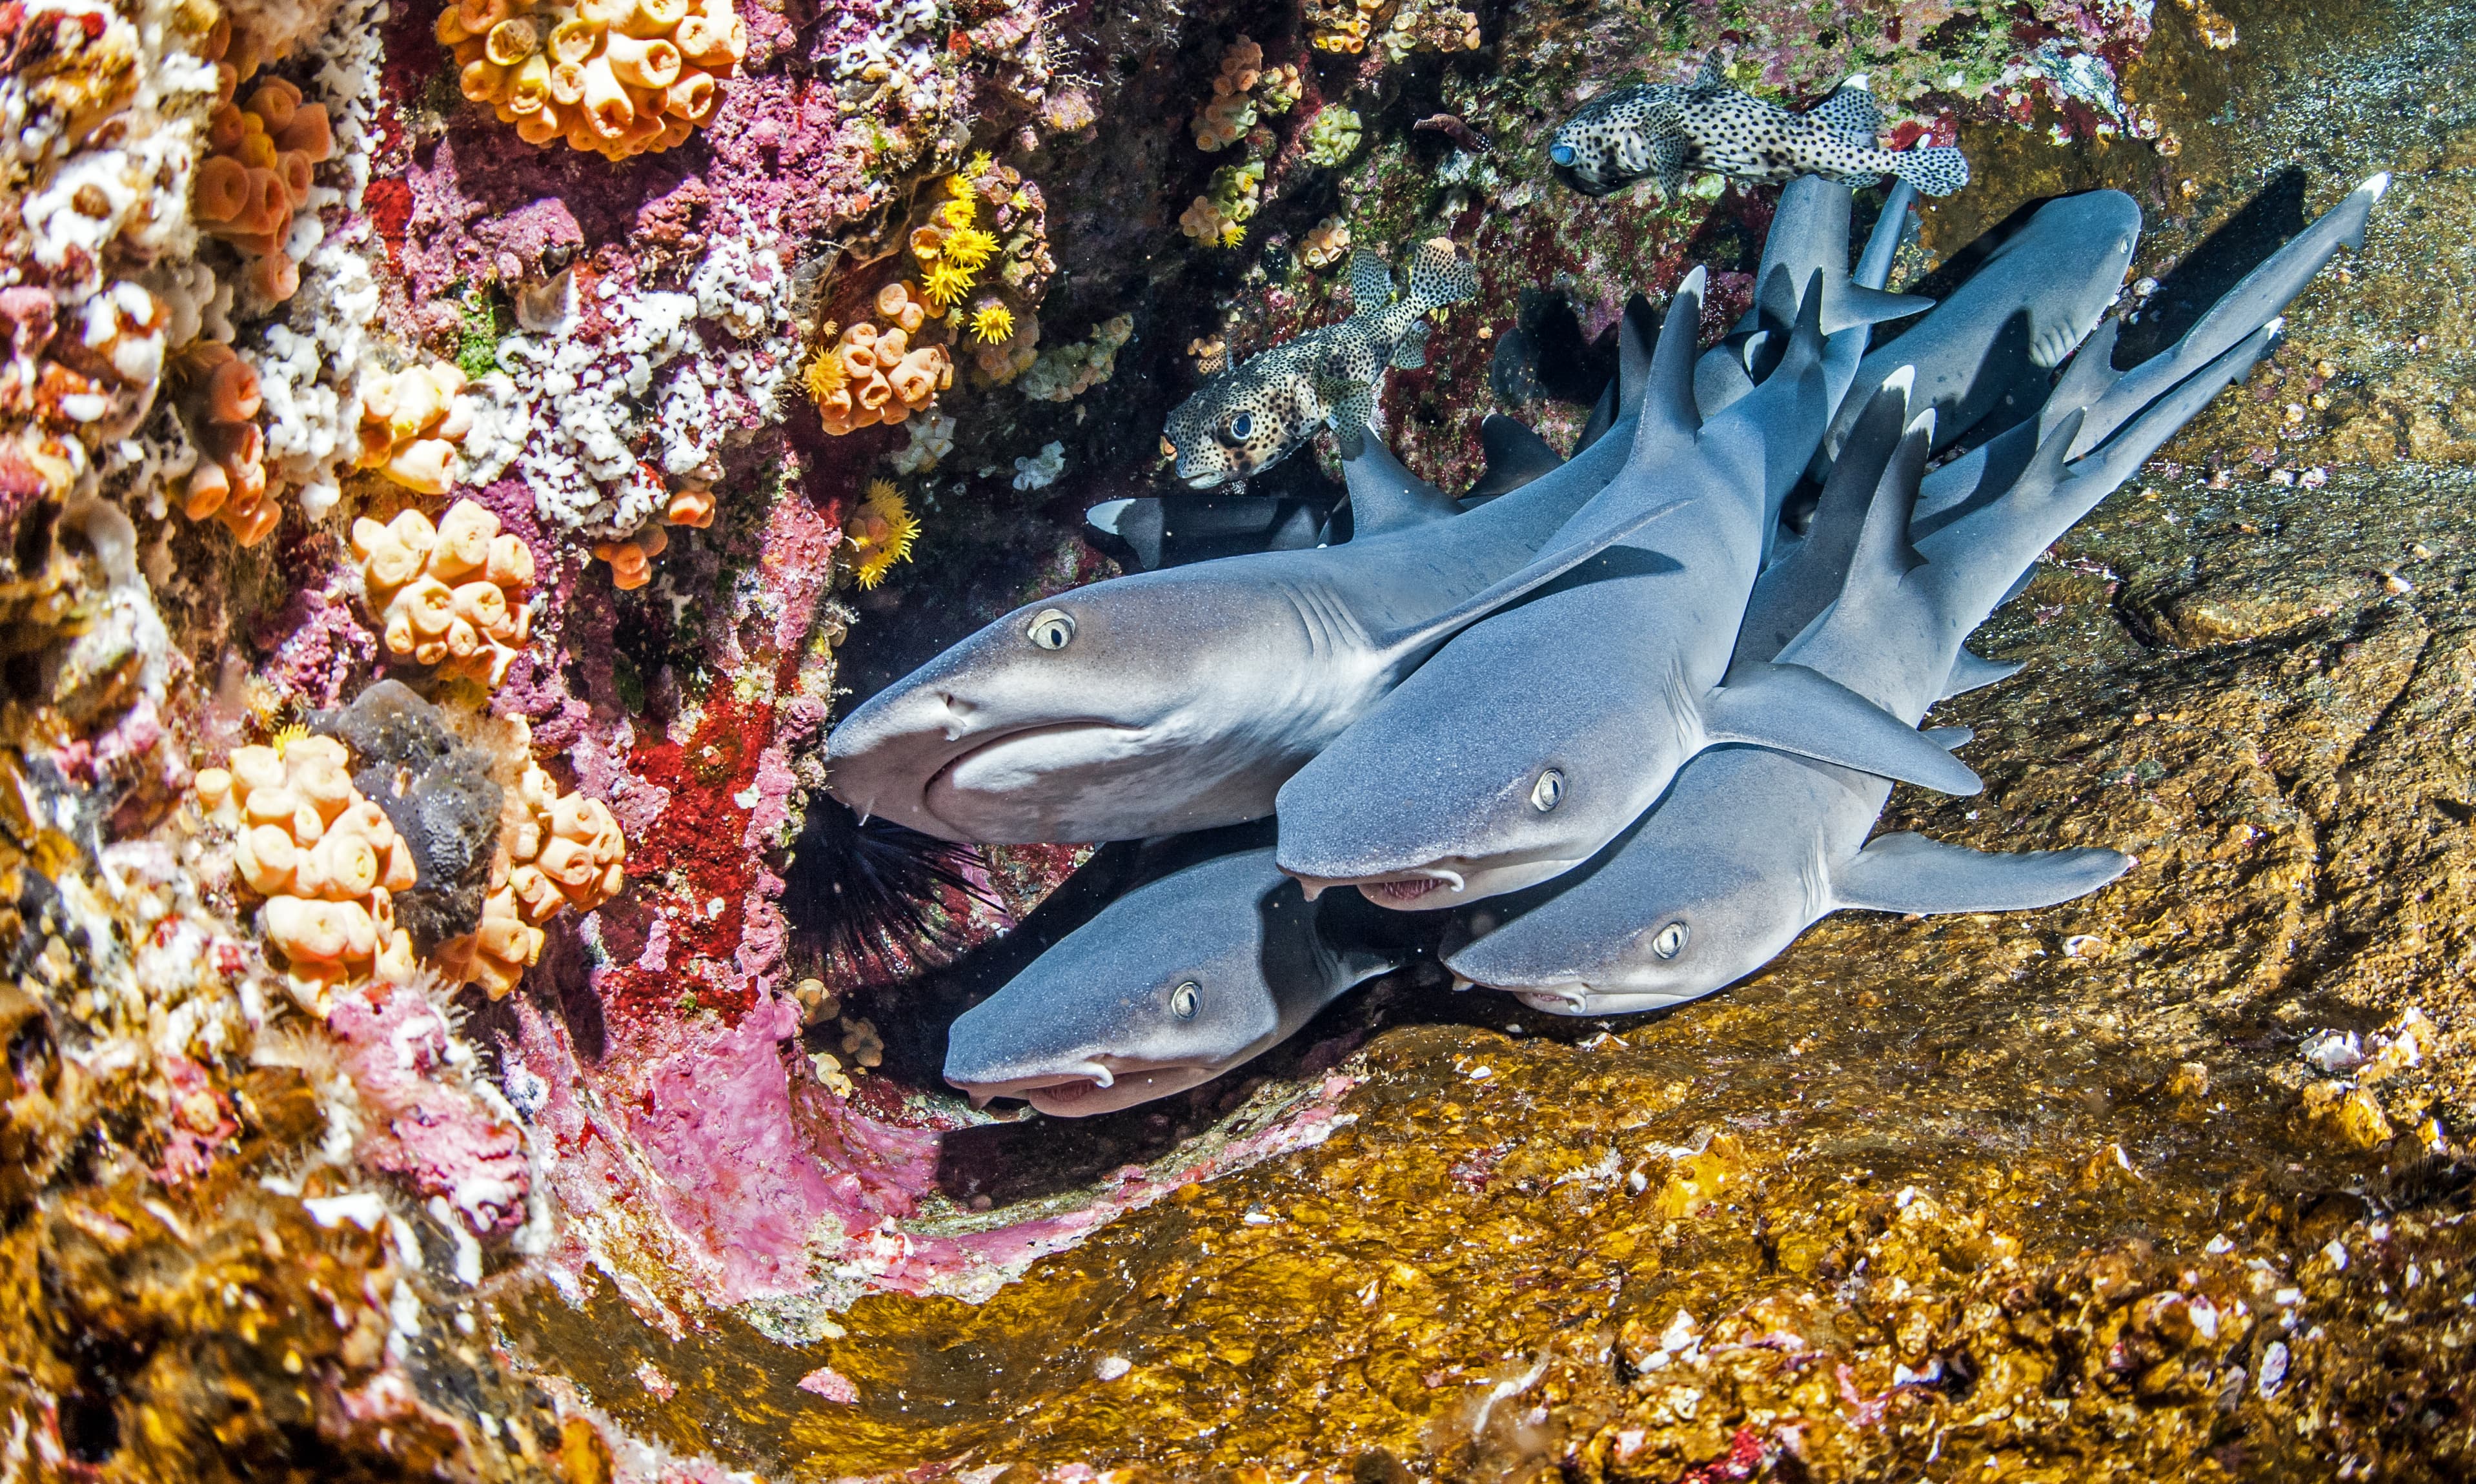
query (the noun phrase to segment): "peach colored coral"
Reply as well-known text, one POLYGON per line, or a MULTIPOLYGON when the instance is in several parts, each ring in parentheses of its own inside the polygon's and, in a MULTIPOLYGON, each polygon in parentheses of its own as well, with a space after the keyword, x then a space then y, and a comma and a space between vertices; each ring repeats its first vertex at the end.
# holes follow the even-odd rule
POLYGON ((348 749, 333 737, 297 735, 283 747, 252 746, 235 750, 227 768, 201 769, 193 786, 204 813, 235 830, 233 857, 238 878, 249 893, 263 899, 260 921, 266 940, 285 959, 287 987, 304 1008, 324 1017, 337 989, 359 977, 407 981, 418 966, 408 932, 395 922, 391 895, 416 884, 414 856, 378 804, 364 798, 350 780, 348 749))
POLYGON ((817 399, 825 432, 837 436, 879 423, 899 423, 932 405, 938 392, 952 385, 953 365, 944 344, 912 345, 903 319, 918 319, 926 310, 906 290, 900 302, 892 299, 891 290, 904 288, 895 284, 879 294, 880 312, 890 301, 898 307, 889 325, 864 320, 846 329, 837 342, 824 353, 840 363, 840 381, 817 399))
POLYGON ((748 30, 729 0, 580 0, 574 4, 534 5, 519 0, 459 0, 440 12, 434 36, 455 52, 463 96, 489 107, 530 143, 546 144, 561 139, 577 150, 601 154, 615 161, 641 153, 674 148, 715 114, 722 82, 735 75, 748 46, 748 30))
POLYGON ((440 678, 469 680, 495 690, 530 637, 531 611, 526 591, 536 572, 532 553, 518 537, 503 532, 497 515, 471 500, 458 500, 434 526, 418 510, 407 509, 385 525, 365 517, 356 521, 350 536, 370 608, 382 619, 383 639, 391 653, 434 667, 440 678))
POLYGON ((255 368, 221 342, 201 340, 184 356, 182 402, 200 458, 187 477, 183 499, 184 513, 191 520, 218 519, 243 547, 254 546, 272 532, 282 517, 264 468, 265 437, 256 419, 262 403, 260 378, 255 368))
POLYGON ((221 69, 221 96, 207 124, 207 152, 196 172, 191 192, 192 214, 206 232, 229 242, 248 260, 247 280, 264 298, 279 302, 289 299, 299 287, 299 268, 284 248, 296 212, 307 205, 314 166, 330 159, 334 146, 330 119, 324 104, 304 104, 300 88, 284 79, 264 79, 241 101, 234 98, 241 74, 229 63, 221 69))
POLYGON ((397 373, 366 372, 361 379, 359 468, 375 469, 395 482, 424 494, 443 495, 455 484, 458 469, 458 445, 474 422, 475 407, 462 393, 466 380, 460 368, 444 361, 409 367, 397 373))
POLYGON ((612 565, 614 586, 623 591, 638 588, 650 581, 652 561, 667 548, 668 536, 659 524, 646 528, 626 538, 597 544, 592 549, 592 556, 612 565))
POLYGON ((565 908, 588 912, 616 895, 625 882, 626 841, 614 818, 601 802, 559 792, 553 779, 530 761, 516 787, 507 793, 503 805, 500 837, 480 924, 473 933, 442 944, 435 955, 443 971, 455 981, 479 983, 492 999, 504 997, 538 958, 546 937, 540 926, 565 908))

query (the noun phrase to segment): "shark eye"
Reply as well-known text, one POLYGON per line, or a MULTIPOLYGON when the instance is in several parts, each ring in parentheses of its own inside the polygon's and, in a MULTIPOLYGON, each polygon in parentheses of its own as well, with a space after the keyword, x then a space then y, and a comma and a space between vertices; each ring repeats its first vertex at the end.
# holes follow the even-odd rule
POLYGON ((1673 959, 1682 952, 1689 935, 1689 928, 1683 921, 1672 921, 1659 930, 1651 945, 1653 952, 1662 959, 1673 959))
POLYGON ((1036 647, 1048 651, 1063 650, 1074 636, 1076 624, 1072 616, 1060 609, 1045 608, 1035 615, 1026 630, 1027 636, 1036 647))
POLYGON ((1180 983, 1172 991, 1169 1002, 1173 1013, 1181 1020, 1192 1020, 1200 1010, 1201 987, 1198 981, 1188 980, 1180 983))
POLYGON ((1574 162, 1575 152, 1571 144, 1560 142, 1550 146, 1549 157, 1552 162, 1561 166, 1570 166, 1574 162))
POLYGON ((1565 790, 1565 778, 1559 770, 1549 769, 1542 773, 1531 791, 1530 800, 1535 809, 1543 813, 1552 811, 1560 803, 1565 790))

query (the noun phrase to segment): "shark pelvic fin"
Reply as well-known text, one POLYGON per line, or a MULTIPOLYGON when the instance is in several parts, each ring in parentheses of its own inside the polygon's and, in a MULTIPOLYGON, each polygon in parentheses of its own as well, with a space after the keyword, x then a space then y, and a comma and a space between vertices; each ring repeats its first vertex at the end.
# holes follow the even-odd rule
POLYGON ((1994 854, 1934 841, 1913 832, 1884 835, 1869 843, 1848 865, 1833 875, 1832 891, 1839 906, 1912 914, 2030 910, 2080 897, 2117 878, 2134 863, 2131 857, 2100 848, 1994 854))
POLYGON ((1761 746, 1956 795, 1975 795, 1983 787, 1975 773, 1926 736, 1836 681, 1801 665, 1763 663, 1742 666, 1730 673, 1729 683, 1710 693, 1703 705, 1703 730, 1709 744, 1739 743, 1761 746))

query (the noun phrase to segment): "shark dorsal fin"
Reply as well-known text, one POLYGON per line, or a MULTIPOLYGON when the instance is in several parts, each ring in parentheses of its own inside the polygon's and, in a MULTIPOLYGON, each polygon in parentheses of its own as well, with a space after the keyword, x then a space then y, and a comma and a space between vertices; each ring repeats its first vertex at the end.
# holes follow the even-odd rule
POLYGON ((1480 438, 1485 458, 1485 470, 1465 498, 1487 497, 1508 493, 1560 467, 1563 460, 1544 438, 1520 421, 1500 413, 1489 413, 1480 424, 1480 438))
POLYGON ((1889 589, 1925 562, 1912 542, 1909 532, 1922 472, 1932 447, 1936 412, 1930 406, 1909 422, 1884 468, 1849 562, 1849 574, 1844 585, 1842 603, 1863 606, 1872 594, 1889 589))
POLYGON ((1358 455, 1343 460, 1355 537, 1379 534, 1448 517, 1459 510, 1449 496, 1409 471, 1372 431, 1363 432, 1358 455))
POLYGON ((1645 295, 1637 293, 1628 297, 1619 327, 1618 407, 1630 407, 1647 383, 1659 334, 1659 311, 1645 295))
MULTIPOLYGON (((1633 452, 1635 460, 1661 458, 1670 450, 1691 441, 1702 426, 1693 383, 1707 271, 1697 264, 1679 284, 1668 307, 1640 393, 1640 412, 1633 452)), ((1626 385, 1622 392, 1632 397, 1636 388, 1626 385)))

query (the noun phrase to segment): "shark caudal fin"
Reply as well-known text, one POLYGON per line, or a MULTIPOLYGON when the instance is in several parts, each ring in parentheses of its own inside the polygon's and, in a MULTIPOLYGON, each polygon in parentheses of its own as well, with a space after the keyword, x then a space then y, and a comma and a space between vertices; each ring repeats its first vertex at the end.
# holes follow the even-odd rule
POLYGON ((1876 148, 1882 120, 1879 108, 1869 88, 1869 81, 1865 74, 1856 74, 1847 79, 1831 94, 1808 111, 1805 116, 1864 148, 1876 148))
POLYGON ((2389 186, 2389 175, 2386 172, 2374 175, 2251 271, 2201 316, 2175 344, 2121 375, 2092 405, 2077 452, 2087 452, 2182 378, 2195 373, 2277 316, 2342 246, 2361 249, 2371 210, 2389 186))
POLYGON ((2004 680, 2020 672, 2025 667, 2022 661, 2000 661, 1985 658, 1963 647, 1958 653, 1944 683, 1941 699, 1946 700, 2004 680))
POLYGON ((1440 236, 1422 241, 1414 252, 1408 277, 1407 297, 1420 312, 1471 299, 1478 293, 1479 284, 1475 262, 1462 255, 1450 238, 1440 236))
POLYGON ((1358 456, 1343 460, 1352 517, 1353 539, 1386 532, 1449 517, 1459 512, 1451 497, 1409 471, 1373 432, 1364 432, 1358 456))
POLYGON ((1970 177, 1967 159, 1959 148, 1948 146, 1928 146, 1892 153, 1889 157, 1890 171, 1926 195, 1940 197, 1953 194, 1967 186, 1970 177))
POLYGON ((1910 831, 1883 835, 1867 844, 1850 863, 1834 874, 1831 889, 1839 906, 1910 914, 2033 910, 2074 899, 2113 881, 2135 863, 2132 857, 2100 847, 2014 853, 1990 853, 1934 841, 1910 831))
POLYGON ((1463 499, 1468 500, 1488 498, 1510 492, 1553 471, 1564 461, 1545 439, 1519 420, 1500 413, 1490 413, 1481 421, 1480 437, 1485 460, 1483 473, 1463 499))

